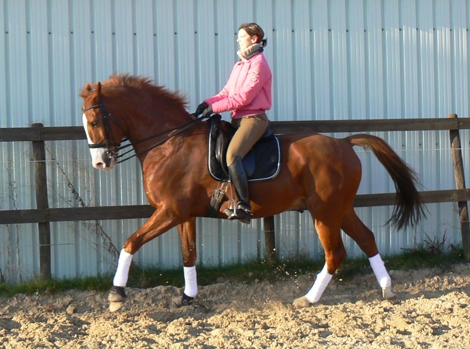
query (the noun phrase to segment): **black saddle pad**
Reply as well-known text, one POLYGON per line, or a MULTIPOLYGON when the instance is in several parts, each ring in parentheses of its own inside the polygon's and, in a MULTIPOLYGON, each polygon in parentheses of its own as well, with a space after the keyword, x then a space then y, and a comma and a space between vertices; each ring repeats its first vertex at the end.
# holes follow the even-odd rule
MULTIPOLYGON (((254 181, 267 180, 276 177, 280 169, 280 148, 278 138, 268 130, 265 134, 253 147, 243 160, 244 167, 249 181, 254 181)), ((235 128, 229 123, 222 120, 220 115, 216 114, 210 118, 211 125, 209 135, 209 143, 208 157, 209 171, 212 177, 220 181, 229 181, 228 169, 226 163, 226 151, 232 137, 235 132, 235 128)))

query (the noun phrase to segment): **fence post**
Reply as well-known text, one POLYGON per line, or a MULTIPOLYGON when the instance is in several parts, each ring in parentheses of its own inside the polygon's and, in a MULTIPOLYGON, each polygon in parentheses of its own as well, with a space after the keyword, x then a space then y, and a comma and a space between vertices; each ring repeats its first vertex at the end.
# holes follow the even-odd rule
MULTIPOLYGON (((45 158, 45 143, 42 139, 38 141, 33 141, 33 153, 35 177, 36 199, 37 209, 48 209, 47 182, 45 158)), ((50 222, 38 222, 39 238, 39 247, 40 269, 40 280, 51 280, 51 262, 50 229, 50 222)), ((32 127, 42 129, 44 124, 36 123, 31 125, 32 127)))
MULTIPOLYGON (((450 130, 450 138, 452 155, 456 185, 456 189, 466 189, 463 162, 461 148, 460 134, 458 129, 456 130, 450 130)), ((458 204, 463 247, 464 253, 464 257, 466 260, 470 260, 470 233, 468 209, 467 201, 459 201, 458 204)), ((447 118, 452 118, 456 119, 458 118, 456 114, 449 114, 447 118)))
POLYGON ((273 265, 277 263, 276 251, 275 246, 275 239, 274 220, 274 216, 271 216, 263 218, 264 226, 265 237, 266 253, 267 260, 269 264, 273 265))

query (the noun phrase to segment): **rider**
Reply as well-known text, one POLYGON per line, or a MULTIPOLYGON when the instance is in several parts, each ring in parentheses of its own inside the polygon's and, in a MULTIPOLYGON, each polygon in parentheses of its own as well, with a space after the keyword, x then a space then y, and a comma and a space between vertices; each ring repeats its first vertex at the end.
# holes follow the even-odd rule
POLYGON ((262 52, 268 40, 264 38, 264 31, 257 23, 246 23, 239 26, 237 42, 240 48, 236 54, 241 58, 234 66, 230 76, 224 88, 216 95, 206 99, 197 107, 196 114, 206 116, 227 111, 232 111, 231 118, 231 124, 237 129, 228 147, 226 158, 230 179, 238 195, 237 207, 227 213, 229 220, 237 219, 246 224, 250 222, 252 212, 249 197, 247 176, 242 162, 243 158, 266 131, 269 125, 269 121, 265 111, 270 109, 272 104, 272 74, 267 61, 262 52))

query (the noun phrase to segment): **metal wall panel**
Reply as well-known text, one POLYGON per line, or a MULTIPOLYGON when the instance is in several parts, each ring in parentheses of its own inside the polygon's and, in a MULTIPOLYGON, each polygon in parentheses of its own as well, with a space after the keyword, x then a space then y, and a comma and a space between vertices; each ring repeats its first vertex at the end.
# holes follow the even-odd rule
MULTIPOLYGON (((272 120, 306 120, 419 118, 446 117, 450 112, 469 117, 469 3, 465 0, 386 0, 294 0, 290 1, 236 0, 100 0, 72 1, 48 0, 0 0, 0 127, 26 127, 37 121, 47 126, 81 125, 81 101, 78 95, 86 82, 104 80, 115 72, 145 75, 172 90, 179 90, 187 96, 189 110, 193 110, 201 100, 219 91, 224 85, 236 60, 236 37, 239 24, 251 21, 260 23, 269 39, 265 52, 274 74, 274 106, 268 114, 272 120)), ((140 165, 132 159, 111 172, 93 171, 85 142, 46 142, 50 207, 65 207, 145 204, 140 165)), ((130 234, 143 224, 143 219, 94 222, 64 222, 51 224, 53 245, 53 275, 58 278, 113 273, 120 248, 130 234)), ((391 207, 359 208, 357 213, 374 232, 382 254, 395 254, 428 238, 446 239, 447 243, 459 245, 461 240, 456 204, 430 204, 428 218, 416 228, 398 232, 384 224, 391 215, 391 207)), ((426 190, 453 189, 454 183, 448 131, 429 132, 377 132, 373 134, 385 139, 417 172, 426 190)), ((211 219, 199 219, 198 264, 203 265, 221 265, 262 257, 265 249, 262 221, 255 221, 249 226, 211 219)), ((0 209, 25 209, 35 207, 34 187, 30 143, 1 143, 0 209)), ((9 282, 23 281, 39 275, 38 234, 35 224, 0 225, 0 271, 9 282)), ((310 215, 290 212, 276 217, 277 253, 285 260, 296 254, 321 259, 323 254, 310 215)), ((163 268, 182 266, 178 233, 173 230, 142 247, 134 260, 141 266, 151 265, 163 268)), ((363 164, 363 179, 358 193, 392 192, 394 188, 389 176, 373 155, 361 149, 356 150, 363 164)), ((357 256, 362 253, 354 242, 345 236, 345 244, 350 255, 357 256)), ((468 159, 469 134, 462 133, 464 159, 468 159)))

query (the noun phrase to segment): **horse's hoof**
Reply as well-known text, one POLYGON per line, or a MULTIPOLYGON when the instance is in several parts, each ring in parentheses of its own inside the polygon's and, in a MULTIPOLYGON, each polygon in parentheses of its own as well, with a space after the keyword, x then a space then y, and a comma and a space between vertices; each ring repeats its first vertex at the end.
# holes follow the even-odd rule
POLYGON ((109 307, 110 312, 114 312, 118 310, 123 306, 124 302, 110 302, 109 307))
POLYGON ((293 305, 296 308, 302 308, 309 307, 312 303, 311 304, 305 296, 302 297, 298 298, 294 300, 293 305))
POLYGON ((123 302, 126 300, 127 296, 125 292, 124 287, 121 287, 113 286, 108 297, 108 300, 111 302, 123 302))
POLYGON ((194 297, 191 297, 187 296, 184 292, 183 294, 181 304, 182 306, 186 306, 191 305, 191 304, 194 299, 194 297))
POLYGON ((382 288, 382 292, 383 298, 387 300, 391 303, 393 304, 394 303, 397 301, 397 295, 391 290, 391 286, 387 286, 382 288))

